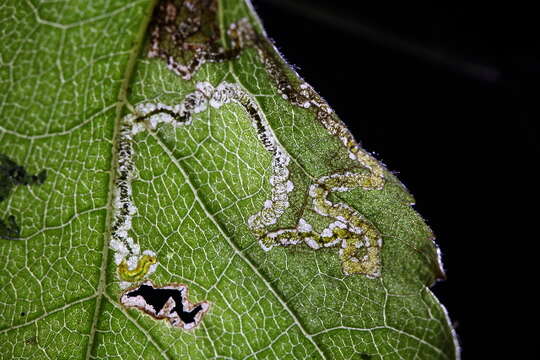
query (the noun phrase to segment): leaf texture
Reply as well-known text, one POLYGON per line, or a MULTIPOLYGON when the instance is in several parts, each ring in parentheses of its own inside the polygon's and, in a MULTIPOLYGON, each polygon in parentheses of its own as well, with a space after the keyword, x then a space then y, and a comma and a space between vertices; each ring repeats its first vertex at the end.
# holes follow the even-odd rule
POLYGON ((456 339, 444 309, 427 287, 443 275, 432 232, 411 206, 414 200, 397 178, 357 145, 329 106, 284 61, 269 42, 251 5, 240 0, 202 1, 45 1, 25 0, 0 3, 0 36, 3 45, 0 60, 0 152, 3 156, 0 183, 6 194, 0 205, 0 357, 6 359, 212 359, 457 359, 456 339), (150 297, 134 296, 128 305, 129 291, 140 290, 142 282, 155 289, 176 289, 181 297, 167 298, 159 319, 150 297), (180 304, 183 295, 184 311, 208 303, 193 323, 180 319, 170 307, 180 304), (25 170, 27 182, 15 182, 14 164, 25 170))

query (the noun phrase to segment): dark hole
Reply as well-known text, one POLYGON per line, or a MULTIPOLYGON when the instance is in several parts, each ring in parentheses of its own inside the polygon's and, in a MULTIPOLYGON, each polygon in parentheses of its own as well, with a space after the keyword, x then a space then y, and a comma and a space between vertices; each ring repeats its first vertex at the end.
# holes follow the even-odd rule
POLYGON ((170 298, 174 299, 175 305, 170 312, 176 312, 182 321, 187 324, 195 322, 195 317, 203 308, 199 305, 197 306, 190 311, 184 311, 182 299, 182 291, 177 289, 166 289, 154 288, 151 286, 143 284, 137 289, 127 294, 127 297, 132 297, 141 296, 147 304, 152 306, 156 315, 160 312, 170 298))

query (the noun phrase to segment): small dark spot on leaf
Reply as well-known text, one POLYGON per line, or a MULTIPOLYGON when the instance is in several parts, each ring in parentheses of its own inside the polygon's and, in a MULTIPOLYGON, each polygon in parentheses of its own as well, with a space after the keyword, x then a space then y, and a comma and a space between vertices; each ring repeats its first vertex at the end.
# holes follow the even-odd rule
POLYGON ((47 174, 46 170, 42 170, 41 172, 34 176, 35 180, 35 183, 40 185, 43 184, 46 178, 47 174))
POLYGON ((43 184, 46 178, 46 172, 44 169, 36 175, 32 175, 27 172, 25 168, 19 165, 14 161, 5 155, 0 153, 0 201, 5 200, 9 195, 13 187, 17 185, 28 185, 43 184))
POLYGON ((20 229, 18 225, 14 216, 10 214, 10 217, 9 215, 6 222, 4 222, 1 218, 0 221, 0 238, 10 240, 15 240, 20 238, 20 229))
MULTIPOLYGON (((21 166, 4 154, 0 154, 0 203, 10 195, 12 188, 18 185, 42 185, 46 179, 46 170, 43 170, 36 175, 32 175, 27 172, 25 168, 21 166)), ((5 221, 0 218, 0 238, 11 240, 20 238, 20 228, 17 224, 15 217, 11 214, 5 221)))
POLYGON ((37 345, 37 337, 35 336, 33 336, 25 339, 25 343, 28 345, 37 345))
POLYGON ((25 316, 27 314, 25 312, 21 312, 21 316, 25 316))

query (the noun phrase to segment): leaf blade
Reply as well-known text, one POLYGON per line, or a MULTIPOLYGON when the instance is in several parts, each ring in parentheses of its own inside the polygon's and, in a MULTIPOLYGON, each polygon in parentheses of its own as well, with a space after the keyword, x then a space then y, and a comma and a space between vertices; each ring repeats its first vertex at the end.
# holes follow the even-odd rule
MULTIPOLYGON (((412 199, 398 180, 386 171, 387 184, 382 191, 355 190, 337 194, 331 201, 348 203, 377 226, 384 235, 382 279, 370 279, 360 276, 343 276, 336 249, 312 250, 306 247, 275 247, 263 252, 247 225, 249 219, 269 197, 271 157, 264 151, 252 127, 250 117, 241 106, 230 104, 195 115, 191 125, 175 128, 166 125, 136 135, 134 142, 137 177, 133 182, 133 198, 139 212, 134 216, 132 232, 143 249, 154 249, 161 262, 153 277, 158 284, 177 282, 188 284, 190 301, 210 300, 213 306, 197 330, 182 332, 132 309, 124 310, 118 302, 120 291, 116 267, 108 248, 113 192, 106 189, 117 166, 112 144, 115 136, 111 120, 116 119, 116 130, 123 116, 141 103, 178 104, 200 82, 241 84, 244 91, 254 97, 276 136, 293 159, 291 174, 297 190, 291 197, 292 208, 283 220, 294 225, 305 206, 307 188, 320 177, 350 165, 341 142, 327 132, 310 111, 293 106, 279 95, 254 49, 244 49, 239 58, 223 63, 204 64, 191 81, 182 81, 159 60, 128 56, 123 71, 116 71, 111 93, 121 94, 117 100, 100 99, 104 110, 96 110, 91 99, 100 90, 98 85, 77 105, 85 109, 86 119, 77 123, 68 119, 59 127, 58 106, 49 116, 54 122, 32 132, 26 120, 20 129, 12 122, 2 122, 0 151, 18 153, 8 148, 17 146, 32 158, 37 150, 53 148, 52 154, 26 163, 32 170, 64 168, 39 191, 46 205, 21 211, 21 205, 33 199, 27 189, 17 189, 11 201, 0 204, 1 215, 15 211, 22 219, 23 235, 43 233, 43 249, 57 245, 57 252, 43 253, 47 261, 16 280, 5 278, 14 288, 0 290, 3 300, 11 297, 20 302, 39 294, 42 314, 29 321, 27 335, 35 331, 32 324, 48 325, 47 309, 59 309, 77 294, 87 301, 96 302, 93 317, 88 310, 76 310, 91 322, 85 348, 83 335, 80 340, 85 358, 143 355, 147 358, 175 358, 188 353, 194 358, 226 356, 237 358, 279 357, 314 358, 348 358, 352 356, 447 358, 456 357, 452 331, 444 311, 426 286, 441 274, 431 232, 409 205, 412 199), (57 294, 74 284, 88 282, 86 293, 76 286, 69 297, 55 301, 46 297, 46 290, 56 289, 45 274, 45 285, 37 285, 51 258, 64 258, 74 238, 83 246, 99 249, 100 232, 103 258, 100 266, 91 265, 92 257, 82 250, 51 268, 59 270, 57 294), (28 275, 36 282, 34 295, 21 296, 28 275), (69 192, 79 193, 90 188, 91 199, 70 198, 69 192), (85 224, 94 236, 94 244, 85 243, 85 224), (85 132, 98 133, 100 139, 85 140, 85 132), (80 149, 66 159, 61 149, 80 149), (63 189, 63 196, 45 195, 63 189), (53 209, 60 209, 60 215, 49 215, 53 209)), ((224 40, 228 24, 247 16, 259 30, 260 26, 250 8, 235 1, 222 1, 219 13, 221 36, 224 40)), ((28 252, 40 252, 41 246, 25 248, 10 243, 0 246, 3 258, 19 258, 6 268, 9 275, 29 259, 28 252)), ((35 338, 45 351, 14 336, 18 350, 54 356, 64 350, 51 346, 50 337, 42 333, 35 338)), ((14 316, 21 308, 15 303, 4 312, 10 315, 0 331, 10 343, 11 327, 27 324, 14 316)), ((135 39, 141 39, 145 6, 150 3, 137 2, 138 17, 132 18, 135 39)), ((122 48, 131 55, 139 51, 127 40, 122 48)), ((59 326, 58 334, 70 333, 70 326, 59 326)), ((64 72, 53 72, 59 85, 64 72)), ((70 307, 50 314, 68 314, 70 307)), ((31 112, 22 116, 30 120, 35 114, 31 112)), ((55 104, 54 99, 44 99, 45 104, 55 104)), ((3 108, 3 116, 13 114, 3 108)), ((96 56, 90 52, 82 58, 96 56)), ((94 15, 97 20, 108 16, 94 15)))

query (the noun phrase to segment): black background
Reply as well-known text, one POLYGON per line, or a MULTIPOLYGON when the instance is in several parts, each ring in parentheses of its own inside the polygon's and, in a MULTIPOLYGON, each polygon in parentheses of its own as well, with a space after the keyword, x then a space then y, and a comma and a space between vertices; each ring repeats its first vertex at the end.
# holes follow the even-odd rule
POLYGON ((534 273, 533 247, 537 240, 536 169, 538 165, 538 82, 540 75, 538 45, 538 23, 532 9, 458 6, 453 3, 414 7, 381 2, 378 6, 358 5, 356 1, 299 1, 253 0, 268 33, 289 63, 325 98, 352 130, 358 140, 396 173, 416 198, 416 207, 434 231, 442 253, 448 279, 435 285, 432 289, 447 308, 458 335, 464 359, 487 358, 529 358, 527 351, 535 348, 536 310, 527 307, 534 305, 533 290, 537 281, 524 282, 534 273))

